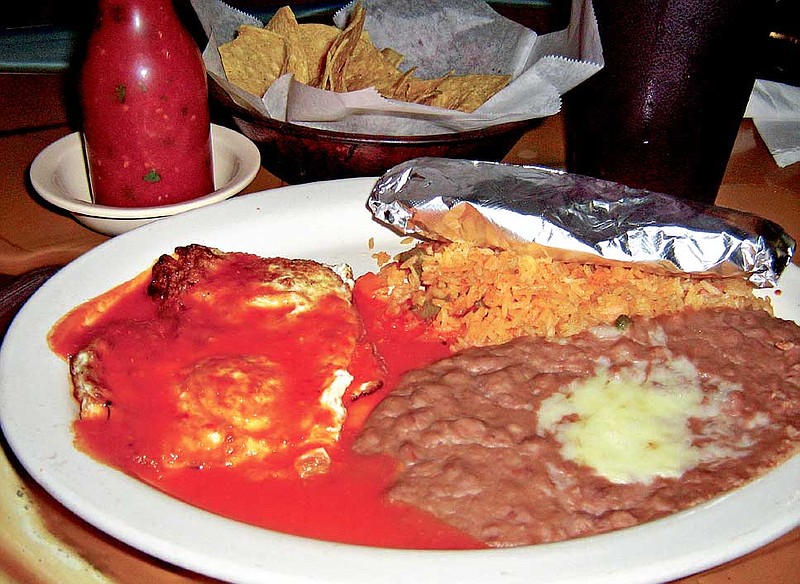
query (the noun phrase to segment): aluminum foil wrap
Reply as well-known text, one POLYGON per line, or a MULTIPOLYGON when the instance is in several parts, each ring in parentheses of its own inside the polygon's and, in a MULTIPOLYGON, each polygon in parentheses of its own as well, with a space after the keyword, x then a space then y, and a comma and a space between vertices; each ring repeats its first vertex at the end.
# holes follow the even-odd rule
POLYGON ((568 261, 632 265, 656 273, 748 278, 755 287, 774 287, 793 254, 796 242, 777 224, 754 215, 720 207, 697 204, 660 193, 626 187, 620 184, 542 167, 435 158, 418 158, 393 167, 378 180, 367 201, 375 218, 403 233, 440 241, 465 241, 476 245, 505 249, 518 249, 536 256, 568 261))

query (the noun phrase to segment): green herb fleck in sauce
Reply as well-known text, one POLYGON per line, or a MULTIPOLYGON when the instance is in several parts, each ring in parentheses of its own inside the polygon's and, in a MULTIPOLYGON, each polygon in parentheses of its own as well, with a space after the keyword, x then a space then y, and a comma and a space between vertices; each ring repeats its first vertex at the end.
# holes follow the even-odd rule
POLYGON ((150 183, 155 183, 160 181, 161 177, 159 173, 154 169, 152 169, 144 175, 143 178, 144 181, 150 183))
POLYGON ((120 103, 125 103, 126 97, 126 87, 123 83, 115 87, 115 96, 116 100, 120 103))
POLYGON ((628 315, 622 314, 617 317, 614 324, 617 329, 621 331, 627 330, 633 323, 632 319, 628 315))

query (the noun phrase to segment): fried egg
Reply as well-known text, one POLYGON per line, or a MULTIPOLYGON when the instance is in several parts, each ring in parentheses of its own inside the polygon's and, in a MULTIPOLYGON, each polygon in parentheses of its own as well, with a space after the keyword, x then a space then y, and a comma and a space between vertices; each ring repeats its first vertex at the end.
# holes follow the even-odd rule
POLYGON ((326 472, 330 464, 329 449, 336 444, 347 415, 345 397, 349 387, 357 394, 381 383, 376 380, 360 381, 357 388, 350 370, 361 334, 361 324, 347 282, 329 267, 313 261, 266 258, 244 253, 227 253, 201 246, 178 247, 173 255, 162 256, 154 266, 147 292, 157 308, 153 322, 119 322, 98 332, 70 361, 74 392, 84 419, 112 420, 122 415, 112 381, 141 374, 151 392, 164 399, 174 419, 159 435, 160 453, 144 453, 165 469, 227 467, 257 463, 258 472, 276 476, 291 472, 306 476, 326 472), (136 340, 130 348, 119 340, 130 336, 136 340))

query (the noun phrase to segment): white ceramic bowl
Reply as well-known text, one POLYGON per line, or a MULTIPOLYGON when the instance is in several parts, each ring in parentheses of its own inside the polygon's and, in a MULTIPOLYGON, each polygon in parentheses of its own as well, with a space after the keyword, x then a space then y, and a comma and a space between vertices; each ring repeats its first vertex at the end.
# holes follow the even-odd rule
POLYGON ((30 176, 33 187, 44 200, 71 213, 81 223, 94 230, 107 235, 117 235, 158 219, 215 203, 230 198, 252 182, 260 166, 260 153, 254 143, 241 133, 222 126, 212 125, 212 143, 215 191, 205 196, 181 203, 154 207, 126 208, 99 205, 92 203, 81 136, 78 132, 70 134, 48 146, 37 155, 30 168, 30 176))

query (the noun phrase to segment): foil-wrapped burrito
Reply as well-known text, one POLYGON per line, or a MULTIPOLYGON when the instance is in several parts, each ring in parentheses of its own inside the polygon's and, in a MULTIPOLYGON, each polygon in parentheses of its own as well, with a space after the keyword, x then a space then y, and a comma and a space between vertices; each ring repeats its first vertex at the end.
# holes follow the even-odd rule
POLYGON ((557 260, 630 265, 657 273, 746 278, 757 287, 774 287, 794 252, 795 242, 778 224, 754 215, 721 207, 702 205, 664 194, 632 188, 616 183, 542 167, 435 158, 418 158, 393 167, 376 182, 367 203, 375 218, 404 233, 435 240, 472 243, 481 246, 521 251, 539 257, 550 257, 557 260))

